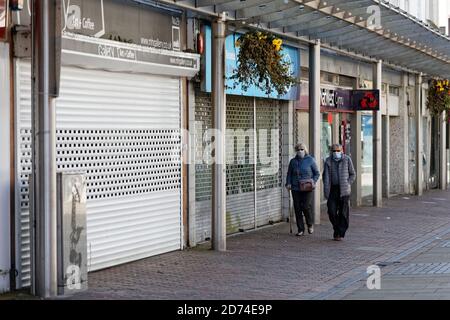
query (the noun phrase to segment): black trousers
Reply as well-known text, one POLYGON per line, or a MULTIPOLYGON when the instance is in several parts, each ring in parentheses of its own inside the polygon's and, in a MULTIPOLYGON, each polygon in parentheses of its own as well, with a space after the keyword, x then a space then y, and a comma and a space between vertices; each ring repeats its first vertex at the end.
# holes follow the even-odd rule
POLYGON ((304 215, 306 222, 309 228, 313 225, 313 221, 311 205, 313 194, 312 192, 306 192, 296 191, 292 190, 292 194, 296 219, 297 226, 298 228, 298 232, 304 232, 305 228, 303 218, 304 215))
POLYGON ((327 203, 329 219, 333 226, 334 232, 334 238, 339 237, 344 238, 349 226, 349 196, 341 197, 340 194, 340 188, 337 186, 332 186, 329 198, 327 203))

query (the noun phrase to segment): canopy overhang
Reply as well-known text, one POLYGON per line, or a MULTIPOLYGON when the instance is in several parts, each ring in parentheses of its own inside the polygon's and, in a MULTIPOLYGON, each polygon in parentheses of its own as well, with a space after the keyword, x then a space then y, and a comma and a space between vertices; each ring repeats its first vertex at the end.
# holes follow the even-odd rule
POLYGON ((383 0, 246 0, 162 0, 162 2, 169 3, 207 15, 218 16, 226 12, 229 20, 245 26, 267 30, 280 35, 305 41, 312 41, 319 40, 328 48, 335 49, 339 52, 346 52, 362 56, 374 60, 381 60, 388 65, 392 65, 411 72, 422 73, 433 77, 450 78, 450 38, 428 24, 383 0))

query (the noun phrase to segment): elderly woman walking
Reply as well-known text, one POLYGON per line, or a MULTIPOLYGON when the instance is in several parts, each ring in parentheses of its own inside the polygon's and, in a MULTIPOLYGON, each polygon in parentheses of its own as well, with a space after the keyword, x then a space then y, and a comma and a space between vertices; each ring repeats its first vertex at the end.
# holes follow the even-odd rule
POLYGON ((297 236, 303 236, 305 231, 303 217, 304 215, 308 228, 309 235, 313 233, 313 221, 311 205, 312 199, 312 193, 315 188, 315 186, 320 177, 320 173, 315 159, 309 155, 306 145, 302 143, 300 143, 295 146, 296 156, 290 161, 286 181, 286 188, 292 192, 295 213, 298 230, 297 236))

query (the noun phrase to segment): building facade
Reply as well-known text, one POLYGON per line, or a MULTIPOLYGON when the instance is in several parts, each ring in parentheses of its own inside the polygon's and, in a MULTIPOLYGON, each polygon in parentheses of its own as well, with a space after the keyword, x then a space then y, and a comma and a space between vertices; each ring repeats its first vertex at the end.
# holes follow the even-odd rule
MULTIPOLYGON (((212 62, 214 34, 210 27, 218 17, 210 5, 200 12, 195 4, 179 5, 172 1, 92 0, 64 1, 61 85, 61 93, 56 102, 56 163, 59 172, 81 172, 87 177, 87 247, 89 272, 207 242, 213 237, 212 221, 214 180, 211 161, 214 111, 212 62)), ((289 161, 294 155, 294 145, 299 142, 308 143, 320 165, 328 155, 331 143, 342 143, 345 152, 353 158, 358 175, 352 198, 353 206, 372 205, 384 197, 403 194, 420 194, 425 190, 438 187, 445 188, 450 181, 450 131, 441 119, 431 116, 426 108, 427 82, 438 75, 389 62, 380 63, 378 58, 341 49, 347 44, 367 48, 366 39, 376 48, 378 39, 341 21, 315 30, 314 22, 330 21, 325 17, 319 18, 301 10, 291 17, 289 28, 296 32, 287 34, 274 29, 284 40, 283 51, 290 59, 293 73, 299 80, 299 85, 291 89, 286 96, 267 95, 253 88, 247 91, 227 85, 224 109, 226 116, 226 235, 234 234, 285 221, 291 209, 290 196, 283 185, 289 161), (380 89, 381 109, 378 113, 356 111, 350 108, 348 92, 357 89, 380 89), (339 28, 358 33, 349 41, 339 28), (314 51, 318 48, 320 64, 315 66, 314 51), (318 89, 315 95, 310 96, 311 88, 318 89), (318 114, 318 121, 312 120, 318 114)), ((0 291, 29 287, 33 278, 29 180, 32 166, 30 2, 26 0, 21 11, 6 10, 5 38, 0 43, 0 93, 0 139, 0 291)), ((230 22, 238 16, 264 15, 281 26, 286 17, 272 7, 254 7, 221 1, 223 8, 230 12, 230 22)), ((412 1, 390 1, 423 20, 439 21, 439 1, 412 1)), ((230 23, 225 45, 225 76, 229 76, 236 63, 238 28, 230 23)), ((376 56, 388 60, 405 48, 380 49, 376 56)), ((315 207, 316 223, 320 223, 320 206, 324 199, 319 197, 315 207)), ((431 29, 422 32, 435 36, 431 29)), ((408 52, 405 57, 417 54, 408 52)))

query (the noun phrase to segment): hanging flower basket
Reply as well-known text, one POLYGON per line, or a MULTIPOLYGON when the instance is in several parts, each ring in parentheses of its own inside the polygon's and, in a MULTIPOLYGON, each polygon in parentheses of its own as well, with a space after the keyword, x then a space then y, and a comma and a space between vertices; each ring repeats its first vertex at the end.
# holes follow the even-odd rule
POLYGON ((447 120, 450 120, 450 84, 449 80, 432 80, 428 93, 427 107, 432 115, 436 116, 440 116, 443 111, 447 111, 447 120))
POLYGON ((299 83, 291 71, 291 63, 286 61, 282 52, 282 40, 267 32, 255 31, 251 31, 239 37, 235 44, 239 48, 237 68, 229 79, 234 80, 233 90, 240 84, 245 92, 253 85, 264 92, 269 96, 274 90, 280 95, 286 94, 292 86, 299 83))

